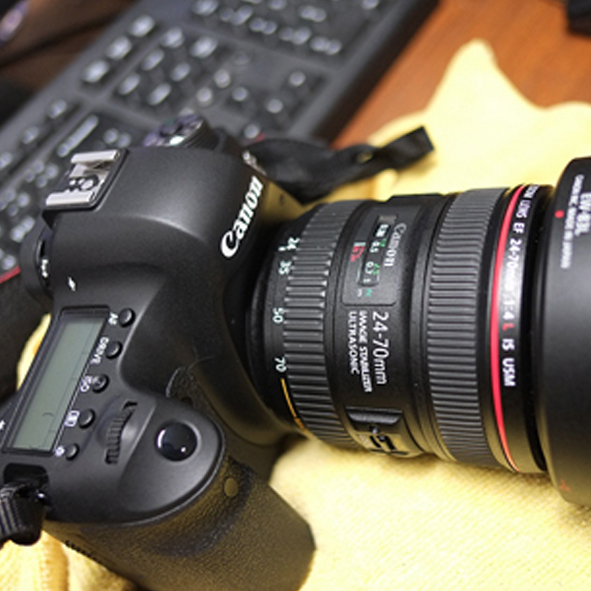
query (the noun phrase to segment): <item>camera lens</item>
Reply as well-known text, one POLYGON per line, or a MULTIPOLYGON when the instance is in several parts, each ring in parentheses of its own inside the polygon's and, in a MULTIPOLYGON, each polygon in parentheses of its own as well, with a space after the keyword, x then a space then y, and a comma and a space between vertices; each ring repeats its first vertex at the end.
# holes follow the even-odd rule
POLYGON ((388 202, 348 201, 322 205, 280 229, 260 276, 253 309, 254 334, 252 356, 257 386, 266 404, 287 421, 329 443, 385 452, 406 457, 428 452, 447 459, 526 472, 549 471, 556 486, 569 501, 591 503, 591 463, 585 453, 591 443, 591 400, 586 356, 591 347, 591 317, 588 310, 591 283, 591 161, 581 160, 572 162, 556 188, 528 184, 512 189, 477 189, 449 195, 436 194, 392 197, 388 202))

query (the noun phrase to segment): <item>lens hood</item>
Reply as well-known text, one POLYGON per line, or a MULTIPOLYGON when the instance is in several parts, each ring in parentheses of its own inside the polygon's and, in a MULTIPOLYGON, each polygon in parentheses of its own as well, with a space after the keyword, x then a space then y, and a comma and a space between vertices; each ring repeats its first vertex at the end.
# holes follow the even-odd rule
POLYGON ((537 269, 536 317, 533 326, 535 393, 535 403, 540 440, 550 476, 554 484, 566 500, 580 504, 591 504, 591 410, 590 363, 591 341, 591 158, 573 160, 566 169, 558 183, 554 198, 547 211, 542 236, 542 250, 537 269))

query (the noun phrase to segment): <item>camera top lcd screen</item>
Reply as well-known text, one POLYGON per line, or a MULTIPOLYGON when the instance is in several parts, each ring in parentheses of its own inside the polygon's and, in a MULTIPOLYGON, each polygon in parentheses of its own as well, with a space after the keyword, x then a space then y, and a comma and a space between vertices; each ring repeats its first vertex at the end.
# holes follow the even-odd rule
POLYGON ((65 313, 60 316, 53 338, 49 340, 49 346, 36 362, 40 364, 38 368, 33 368, 32 380, 17 430, 14 434, 10 447, 16 450, 46 452, 51 451, 62 426, 67 411, 105 320, 104 314, 89 313, 85 314, 73 313, 65 313))

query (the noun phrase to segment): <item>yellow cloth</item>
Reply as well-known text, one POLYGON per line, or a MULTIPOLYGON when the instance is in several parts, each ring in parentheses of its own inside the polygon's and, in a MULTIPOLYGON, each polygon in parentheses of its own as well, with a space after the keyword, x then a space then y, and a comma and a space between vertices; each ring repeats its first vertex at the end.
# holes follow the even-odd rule
MULTIPOLYGON (((278 461, 271 483, 311 524, 318 548, 309 577, 301 591, 489 589, 552 591, 557 589, 577 591, 591 588, 591 510, 566 504, 544 476, 517 476, 508 472, 449 463, 428 456, 404 461, 367 453, 336 450, 316 441, 302 441, 278 461)), ((425 124, 438 150, 423 163, 401 174, 385 173, 376 179, 339 192, 339 197, 385 198, 394 193, 442 192, 479 187, 513 185, 526 181, 554 184, 565 165, 573 157, 591 153, 591 106, 571 103, 542 110, 523 99, 497 69, 491 50, 480 41, 466 45, 455 57, 429 106, 423 111, 390 123, 370 140, 380 144, 420 124, 425 124)), ((29 550, 9 545, 0 553, 0 588, 4 591, 125 591, 134 587, 70 552, 46 536, 29 550)))

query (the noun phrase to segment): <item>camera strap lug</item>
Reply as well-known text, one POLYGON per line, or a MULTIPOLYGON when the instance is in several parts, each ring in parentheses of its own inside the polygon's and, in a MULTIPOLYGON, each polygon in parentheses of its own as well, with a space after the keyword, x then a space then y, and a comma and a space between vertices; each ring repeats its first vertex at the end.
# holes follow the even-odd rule
MULTIPOLYGON (((267 137, 247 145, 242 152, 242 159, 252 167, 263 171, 269 179, 287 191, 302 203, 308 203, 323 197, 344 184, 369 178, 387 169, 401 170, 415 163, 435 149, 425 129, 421 126, 380 147, 367 144, 359 144, 336 150, 318 140, 297 139, 281 136, 267 137)), ((144 138, 143 145, 147 147, 167 147, 202 148, 240 155, 240 147, 231 136, 222 129, 212 129, 201 115, 191 114, 178 117, 166 122, 144 138)))
POLYGON ((433 150, 433 145, 424 127, 419 127, 381 147, 364 144, 353 145, 339 150, 334 150, 323 143, 289 138, 267 138, 249 145, 247 149, 265 171, 268 177, 303 203, 307 203, 325 196, 335 189, 344 184, 368 178, 388 169, 401 170, 417 162, 433 150))
POLYGON ((42 527, 44 514, 44 507, 29 485, 25 483, 9 483, 0 488, 0 547, 9 540, 22 545, 31 545, 39 539, 42 527))

